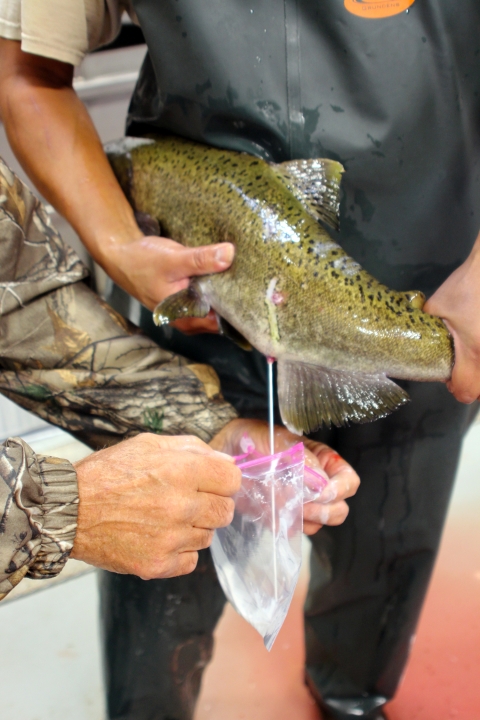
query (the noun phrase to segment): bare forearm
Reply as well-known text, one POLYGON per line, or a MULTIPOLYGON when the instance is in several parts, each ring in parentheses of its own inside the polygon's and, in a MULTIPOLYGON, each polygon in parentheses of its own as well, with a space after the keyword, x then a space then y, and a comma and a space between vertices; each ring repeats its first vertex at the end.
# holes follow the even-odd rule
POLYGON ((60 82, 55 83, 50 75, 46 84, 38 72, 21 66, 22 58, 18 58, 9 64, 10 72, 1 77, 0 112, 12 148, 28 175, 45 198, 70 222, 94 257, 102 264, 110 243, 128 242, 143 236, 135 222, 132 211, 110 168, 97 133, 85 107, 68 84, 68 65, 60 82))
MULTIPOLYGON (((233 259, 234 247, 228 243, 188 248, 163 237, 144 237, 136 223, 133 212, 114 176, 88 113, 72 88, 72 65, 22 52, 19 42, 0 39, 0 117, 4 122, 12 148, 29 176, 48 201, 70 222, 93 257, 119 285, 151 309, 167 296, 185 288, 191 276, 222 271, 229 267, 233 259)), ((190 332, 217 332, 215 317, 191 321, 190 332)))

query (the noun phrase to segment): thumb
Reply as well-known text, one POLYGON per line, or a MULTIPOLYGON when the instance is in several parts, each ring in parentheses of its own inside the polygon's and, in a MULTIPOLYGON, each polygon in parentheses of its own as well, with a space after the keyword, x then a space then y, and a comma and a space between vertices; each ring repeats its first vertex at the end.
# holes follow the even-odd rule
POLYGON ((439 294, 437 290, 431 297, 427 299, 422 309, 423 312, 437 317, 441 317, 444 309, 440 299, 439 298, 440 292, 439 294))
POLYGON ((213 245, 185 249, 184 263, 185 262, 184 268, 189 270, 186 274, 189 276, 209 274, 226 270, 231 264, 233 260, 235 252, 235 247, 230 243, 222 243, 213 245))

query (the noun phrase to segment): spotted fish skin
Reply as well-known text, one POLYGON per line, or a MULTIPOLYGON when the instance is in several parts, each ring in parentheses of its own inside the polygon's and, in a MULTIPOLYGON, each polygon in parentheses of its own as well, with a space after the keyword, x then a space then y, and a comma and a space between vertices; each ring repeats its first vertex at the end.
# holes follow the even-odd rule
POLYGON ((386 376, 414 380, 447 381, 453 364, 453 342, 443 322, 421 311, 424 299, 421 293, 396 292, 386 287, 361 268, 336 242, 318 218, 334 223, 338 214, 338 190, 343 167, 330 160, 297 161, 276 165, 246 154, 220 150, 169 136, 153 141, 128 139, 107 149, 113 168, 135 210, 157 219, 164 234, 189 247, 228 241, 236 246, 235 258, 230 270, 193 281, 188 299, 166 300, 158 309, 157 318, 163 322, 190 315, 205 315, 210 306, 263 354, 275 357, 283 364, 283 384, 290 378, 296 400, 286 399, 287 389, 283 387, 283 402, 298 406, 290 413, 281 411, 289 428, 308 431, 322 422, 361 422, 385 415, 406 400, 403 391, 391 393, 391 386, 399 390, 386 376), (310 420, 296 421, 300 403, 307 403, 306 386, 319 395, 322 407, 310 410, 310 420), (311 369, 299 378, 293 370, 299 363, 311 369), (379 378, 375 399, 375 378, 379 378), (355 394, 361 398, 355 406, 355 394))

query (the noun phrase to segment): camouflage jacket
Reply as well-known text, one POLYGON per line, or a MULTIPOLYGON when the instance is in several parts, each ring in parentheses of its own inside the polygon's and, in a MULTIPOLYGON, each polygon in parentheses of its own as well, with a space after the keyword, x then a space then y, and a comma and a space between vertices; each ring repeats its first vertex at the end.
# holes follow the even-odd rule
MULTIPOLYGON (((221 396, 218 378, 210 367, 191 363, 160 348, 103 302, 87 285, 88 271, 71 248, 65 245, 51 224, 45 210, 24 184, 0 161, 0 392, 18 404, 71 433, 94 449, 110 445, 143 431, 167 434, 195 434, 207 442, 237 413, 221 396)), ((11 439, 0 445, 0 600, 23 576, 48 577, 59 572, 72 548, 78 500, 74 468, 67 461, 38 456, 20 439, 11 439)))

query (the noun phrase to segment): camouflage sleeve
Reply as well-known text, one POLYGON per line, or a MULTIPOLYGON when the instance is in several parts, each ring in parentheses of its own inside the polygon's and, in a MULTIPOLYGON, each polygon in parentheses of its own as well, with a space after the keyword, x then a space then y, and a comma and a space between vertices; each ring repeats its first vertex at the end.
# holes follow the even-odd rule
POLYGON ((73 251, 63 243, 40 204, 21 181, 0 160, 0 391, 14 401, 48 421, 63 428, 94 448, 100 448, 144 431, 168 434, 195 434, 207 442, 236 415, 234 409, 221 397, 217 374, 208 366, 195 364, 161 349, 107 306, 84 282, 88 272, 73 251))
POLYGON ((36 455, 26 443, 16 437, 0 443, 0 601, 24 577, 47 578, 57 574, 63 568, 72 548, 76 527, 78 500, 76 473, 69 461, 36 455))

